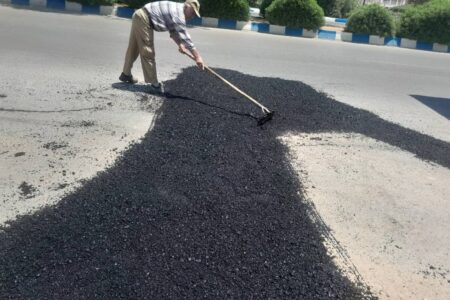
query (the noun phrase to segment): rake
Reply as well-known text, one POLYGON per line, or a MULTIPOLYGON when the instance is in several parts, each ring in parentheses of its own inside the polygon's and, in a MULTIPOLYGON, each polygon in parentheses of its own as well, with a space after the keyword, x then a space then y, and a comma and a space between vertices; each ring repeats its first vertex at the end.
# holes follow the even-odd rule
MULTIPOLYGON (((259 127, 273 119, 274 113, 274 112, 269 110, 269 109, 247 94, 234 85, 209 67, 205 65, 204 67, 208 72, 221 80, 232 88, 250 101, 259 107, 262 111, 264 115, 261 117, 257 119, 257 124, 259 127)), ((195 58, 189 53, 183 52, 189 57, 195 61, 195 58)))

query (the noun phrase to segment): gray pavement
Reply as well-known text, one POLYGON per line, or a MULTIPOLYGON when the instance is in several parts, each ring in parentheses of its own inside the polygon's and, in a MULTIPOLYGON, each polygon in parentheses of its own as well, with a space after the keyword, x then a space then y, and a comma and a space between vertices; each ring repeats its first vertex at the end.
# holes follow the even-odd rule
MULTIPOLYGON (((252 75, 284 78, 302 81, 333 96, 339 101, 373 112, 388 120, 450 142, 450 127, 448 121, 450 90, 450 54, 394 48, 370 46, 322 40, 316 40, 205 28, 196 28, 191 30, 193 38, 208 64, 212 66, 238 70, 252 75)), ((51 66, 53 77, 81 83, 103 82, 114 81, 121 67, 128 37, 130 24, 129 20, 92 16, 82 16, 35 12, 1 7, 1 38, 9 43, 1 43, 2 67, 5 61, 15 62, 16 67, 18 61, 40 62, 21 66, 21 71, 33 71, 44 65, 51 66), (53 72, 58 66, 64 69, 63 74, 53 72), (68 71, 74 64, 83 67, 68 71)), ((157 34, 156 42, 159 70, 161 79, 167 79, 181 67, 190 65, 190 61, 179 55, 165 33, 157 34)))

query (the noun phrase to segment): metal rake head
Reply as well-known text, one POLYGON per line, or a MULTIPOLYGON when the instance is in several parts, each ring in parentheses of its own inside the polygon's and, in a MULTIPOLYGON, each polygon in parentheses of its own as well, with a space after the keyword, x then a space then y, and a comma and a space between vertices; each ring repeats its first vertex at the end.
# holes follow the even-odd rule
POLYGON ((272 120, 273 116, 274 116, 274 112, 269 112, 271 111, 267 112, 266 112, 264 116, 258 119, 257 124, 258 126, 262 126, 263 125, 271 120, 272 120))

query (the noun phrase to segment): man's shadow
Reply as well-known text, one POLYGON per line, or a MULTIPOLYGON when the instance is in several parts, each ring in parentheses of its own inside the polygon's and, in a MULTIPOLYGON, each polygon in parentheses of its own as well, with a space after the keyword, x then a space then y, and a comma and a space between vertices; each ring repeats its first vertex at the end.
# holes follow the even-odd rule
POLYGON ((110 85, 114 88, 135 93, 138 92, 150 96, 164 97, 167 100, 171 99, 180 100, 185 100, 193 102, 207 106, 213 108, 221 110, 227 113, 243 116, 246 116, 258 120, 258 118, 248 113, 244 113, 232 110, 216 105, 203 101, 191 98, 186 96, 173 94, 169 91, 162 94, 152 92, 149 88, 147 84, 137 83, 139 84, 130 84, 121 82, 117 82, 110 85))
POLYGON ((262 127, 257 127, 254 118, 229 112, 249 113, 254 116, 261 112, 217 80, 191 67, 166 84, 167 91, 179 97, 165 98, 154 126, 140 143, 133 146, 109 169, 99 174, 75 192, 63 198, 58 205, 18 219, 0 233, 0 294, 6 298, 31 298, 35 299, 64 298, 133 298, 206 298, 210 299, 233 298, 357 299, 371 296, 363 286, 351 282, 336 268, 322 243, 323 227, 310 221, 309 211, 296 176, 292 171, 287 160, 287 150, 276 138, 286 132, 357 132, 401 148, 427 160, 450 167, 450 144, 385 121, 372 114, 335 101, 300 82, 255 77, 228 70, 218 71, 278 113, 274 120, 262 127))

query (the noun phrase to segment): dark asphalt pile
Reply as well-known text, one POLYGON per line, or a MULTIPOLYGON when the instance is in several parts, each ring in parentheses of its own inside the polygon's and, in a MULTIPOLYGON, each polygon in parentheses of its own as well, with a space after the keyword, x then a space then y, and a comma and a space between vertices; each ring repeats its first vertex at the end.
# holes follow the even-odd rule
POLYGON ((100 174, 73 194, 67 196, 56 206, 19 219, 0 231, 0 299, 149 299, 198 298, 215 299, 229 298, 244 299, 357 299, 370 296, 339 273, 327 255, 320 237, 322 228, 308 219, 309 207, 303 201, 297 179, 286 162, 287 150, 275 137, 288 130, 303 132, 337 131, 358 132, 412 152, 419 157, 448 167, 450 163, 450 149, 449 144, 384 121, 367 112, 355 109, 332 100, 301 83, 270 78, 259 78, 225 70, 219 72, 277 113, 273 121, 261 128, 257 127, 254 119, 240 114, 250 112, 256 116, 259 111, 216 79, 195 69, 187 69, 176 79, 165 84, 172 95, 165 99, 154 127, 138 145, 132 146, 112 168, 100 174))

